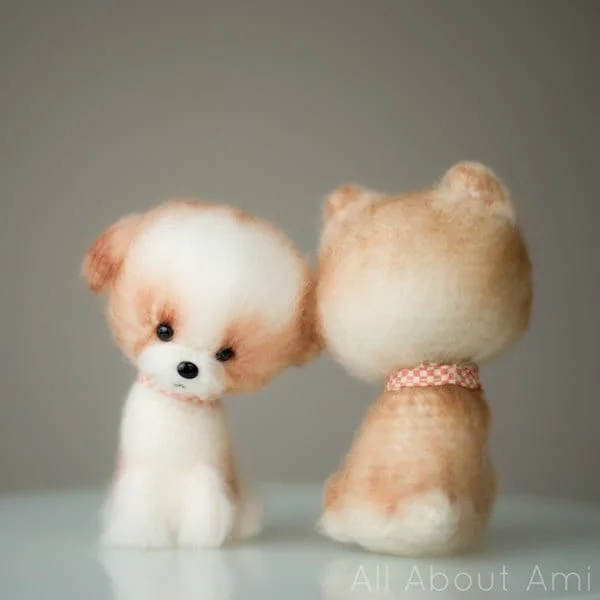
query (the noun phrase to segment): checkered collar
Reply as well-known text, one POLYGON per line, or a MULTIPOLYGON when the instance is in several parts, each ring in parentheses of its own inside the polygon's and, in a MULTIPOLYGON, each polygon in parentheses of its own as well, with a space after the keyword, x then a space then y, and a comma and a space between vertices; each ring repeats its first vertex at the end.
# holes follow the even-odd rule
POLYGON ((414 387, 429 387, 451 385, 456 385, 470 389, 481 389, 478 366, 473 364, 444 364, 425 362, 415 367, 396 370, 387 377, 385 385, 385 391, 397 391, 403 388, 414 387))

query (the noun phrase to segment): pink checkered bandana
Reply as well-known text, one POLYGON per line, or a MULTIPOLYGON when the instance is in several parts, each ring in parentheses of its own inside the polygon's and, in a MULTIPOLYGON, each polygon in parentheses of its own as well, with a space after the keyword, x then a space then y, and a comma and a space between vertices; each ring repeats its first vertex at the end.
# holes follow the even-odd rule
POLYGON ((471 389, 480 389, 481 385, 479 375, 479 369, 477 365, 469 364, 460 365, 452 364, 424 363, 416 367, 396 370, 386 378, 385 391, 397 391, 403 388, 412 387, 426 387, 450 385, 456 385, 471 389))
POLYGON ((219 400, 217 397, 204 398, 192 394, 188 394, 184 392, 168 391, 157 388, 155 382, 147 375, 139 372, 137 379, 139 383, 150 389, 169 397, 185 403, 206 406, 212 406, 218 404, 219 400))

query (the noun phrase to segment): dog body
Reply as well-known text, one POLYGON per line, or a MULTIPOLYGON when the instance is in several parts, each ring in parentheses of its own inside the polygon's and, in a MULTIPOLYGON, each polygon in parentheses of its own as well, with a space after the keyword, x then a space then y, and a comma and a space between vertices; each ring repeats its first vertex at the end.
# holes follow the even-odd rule
POLYGON ((368 549, 404 555, 434 555, 455 552, 476 542, 488 521, 495 494, 495 477, 488 454, 489 410, 478 380, 478 364, 491 358, 513 343, 528 326, 531 303, 531 267, 506 188, 487 167, 474 163, 461 163, 450 169, 436 187, 393 197, 353 185, 341 187, 326 200, 326 221, 321 244, 317 296, 320 331, 330 352, 355 375, 371 380, 387 379, 385 390, 369 411, 340 469, 327 482, 321 529, 337 541, 358 543, 368 549))
POLYGON ((121 432, 119 469, 107 504, 104 540, 107 544, 152 547, 162 547, 172 545, 199 547, 219 546, 229 537, 246 537, 260 531, 260 508, 254 499, 241 496, 233 461, 233 455, 223 409, 220 402, 198 404, 175 398, 136 382, 131 389, 124 408, 121 432))

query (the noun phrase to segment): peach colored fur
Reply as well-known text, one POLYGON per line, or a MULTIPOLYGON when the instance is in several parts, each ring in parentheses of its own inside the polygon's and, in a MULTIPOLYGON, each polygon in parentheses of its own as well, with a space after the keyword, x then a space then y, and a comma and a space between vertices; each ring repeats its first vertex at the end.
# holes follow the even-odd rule
MULTIPOLYGON (((489 169, 476 163, 460 163, 448 171, 437 186, 401 195, 387 195, 353 184, 334 191, 326 202, 317 284, 318 326, 327 348, 349 371, 364 379, 380 381, 396 369, 410 368, 427 361, 449 364, 484 362, 513 344, 528 327, 532 300, 531 269, 527 251, 516 222, 508 191, 489 169)), ((382 393, 369 410, 343 462, 326 483, 321 531, 339 542, 356 543, 370 550, 405 555, 434 555, 455 552, 478 542, 491 514, 497 486, 488 451, 490 413, 483 390, 447 385, 433 387, 413 387, 382 393)))

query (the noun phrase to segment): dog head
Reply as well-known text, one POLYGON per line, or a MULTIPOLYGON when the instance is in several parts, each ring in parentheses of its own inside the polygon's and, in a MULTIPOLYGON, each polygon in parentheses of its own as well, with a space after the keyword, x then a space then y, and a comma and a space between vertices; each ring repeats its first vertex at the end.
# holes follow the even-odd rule
POLYGON ((288 365, 306 362, 319 351, 315 333, 313 280, 308 265, 285 235, 272 224, 245 214, 237 209, 194 201, 170 201, 144 214, 128 216, 108 228, 89 249, 83 262, 83 273, 88 285, 94 292, 108 292, 108 321, 117 343, 140 372, 150 378, 159 389, 207 397, 260 388, 288 365))
POLYGON ((476 163, 460 163, 451 168, 436 186, 422 191, 392 196, 354 185, 343 186, 332 193, 325 202, 325 222, 321 243, 317 297, 320 330, 329 349, 348 369, 365 378, 379 378, 398 368, 414 366, 423 361, 444 362, 481 362, 495 355, 514 342, 528 326, 532 299, 531 267, 524 241, 516 224, 514 211, 507 189, 490 170, 476 163))

